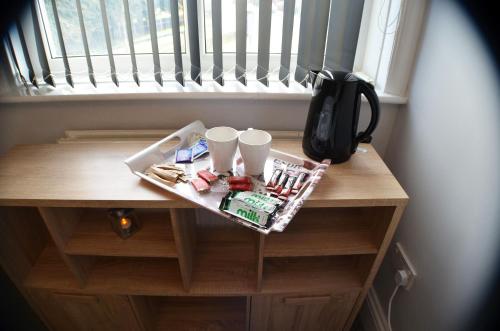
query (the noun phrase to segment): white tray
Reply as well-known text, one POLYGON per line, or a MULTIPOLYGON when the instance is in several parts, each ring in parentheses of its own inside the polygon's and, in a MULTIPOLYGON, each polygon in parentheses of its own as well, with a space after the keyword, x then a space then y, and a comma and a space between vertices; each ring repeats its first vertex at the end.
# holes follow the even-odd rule
MULTIPOLYGON (((199 194, 190 183, 178 183, 173 186, 166 185, 146 175, 145 171, 152 165, 167 162, 175 163, 175 151, 179 148, 188 147, 188 138, 194 133, 204 134, 207 129, 201 121, 196 121, 141 151, 129 158, 125 162, 134 174, 151 183, 190 201, 223 217, 265 234, 274 231, 282 232, 295 215, 312 192, 329 165, 331 160, 325 160, 321 163, 304 159, 272 149, 265 167, 264 174, 257 178, 253 177, 254 191, 265 192, 265 185, 272 175, 274 159, 279 159, 300 167, 310 168, 310 175, 298 193, 290 196, 284 208, 277 213, 272 223, 265 226, 260 226, 243 220, 220 211, 219 206, 222 199, 227 193, 222 185, 214 185, 210 192, 199 194), (162 151, 160 146, 174 139, 179 139, 179 144, 166 151, 162 151)), ((211 170, 211 160, 209 154, 196 160, 191 164, 183 165, 188 176, 194 178, 197 171, 204 169, 211 170)), ((244 166, 238 151, 234 162, 233 171, 234 175, 244 175, 244 166)))

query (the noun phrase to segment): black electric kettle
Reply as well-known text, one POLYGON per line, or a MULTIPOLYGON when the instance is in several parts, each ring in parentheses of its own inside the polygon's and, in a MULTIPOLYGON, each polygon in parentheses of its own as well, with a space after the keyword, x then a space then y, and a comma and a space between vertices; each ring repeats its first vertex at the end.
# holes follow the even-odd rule
POLYGON ((371 135, 377 126, 379 115, 379 100, 372 85, 360 79, 351 73, 338 71, 333 72, 321 71, 316 77, 313 83, 313 93, 303 137, 303 150, 306 155, 315 160, 331 159, 333 163, 340 163, 348 160, 355 151, 359 142, 367 142, 371 140, 371 135), (366 130, 358 133, 357 132, 361 100, 361 94, 365 95, 371 107, 371 120, 366 130))

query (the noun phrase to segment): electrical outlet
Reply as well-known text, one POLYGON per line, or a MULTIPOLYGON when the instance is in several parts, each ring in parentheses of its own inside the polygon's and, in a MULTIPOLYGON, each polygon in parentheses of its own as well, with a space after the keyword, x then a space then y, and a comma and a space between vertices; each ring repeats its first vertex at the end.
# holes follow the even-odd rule
POLYGON ((405 290, 410 290, 417 276, 416 270, 402 246, 400 242, 398 242, 394 245, 393 256, 393 265, 396 270, 401 269, 406 271, 409 276, 409 280, 407 285, 405 286, 405 290))

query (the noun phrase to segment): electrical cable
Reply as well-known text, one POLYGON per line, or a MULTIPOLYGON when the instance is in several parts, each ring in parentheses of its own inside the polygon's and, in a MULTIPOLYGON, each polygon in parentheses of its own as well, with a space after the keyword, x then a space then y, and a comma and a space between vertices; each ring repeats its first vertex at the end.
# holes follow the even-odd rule
POLYGON ((398 284, 397 284, 389 300, 388 307, 388 325, 389 331, 392 331, 391 320, 391 314, 392 306, 392 302, 398 290, 402 285, 398 284))

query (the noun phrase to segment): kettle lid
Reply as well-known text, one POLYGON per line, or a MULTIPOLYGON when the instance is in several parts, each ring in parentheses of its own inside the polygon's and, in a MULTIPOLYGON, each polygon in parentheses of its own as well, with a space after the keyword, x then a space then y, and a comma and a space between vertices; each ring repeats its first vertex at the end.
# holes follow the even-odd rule
POLYGON ((317 75, 323 80, 330 80, 343 81, 354 82, 359 80, 352 72, 338 71, 323 70, 317 75))

